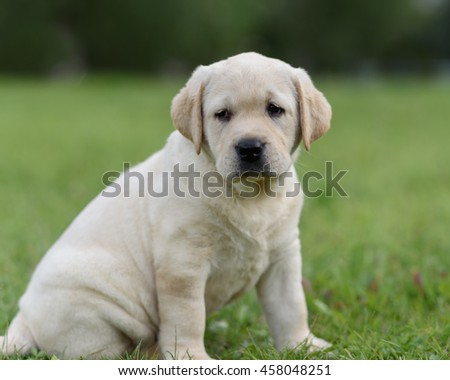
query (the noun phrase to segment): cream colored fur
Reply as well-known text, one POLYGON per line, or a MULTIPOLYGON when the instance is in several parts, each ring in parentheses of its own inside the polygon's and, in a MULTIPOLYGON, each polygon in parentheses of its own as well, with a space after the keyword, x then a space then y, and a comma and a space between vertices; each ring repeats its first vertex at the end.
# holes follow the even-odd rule
MULTIPOLYGON (((140 345, 142 351, 153 352, 156 345, 164 358, 208 359, 203 342, 206 316, 255 286, 277 348, 294 347, 306 342, 313 348, 327 347, 326 342, 313 336, 308 328, 306 303, 301 283, 301 262, 298 223, 303 201, 302 195, 287 197, 286 192, 293 189, 296 181, 294 162, 302 138, 307 148, 330 127, 331 109, 324 97, 313 85, 305 71, 255 53, 245 53, 196 70, 190 80, 173 101, 172 116, 176 131, 171 134, 165 147, 131 170, 142 174, 153 173, 156 185, 162 187, 162 172, 172 173, 177 163, 183 171, 192 163, 199 172, 217 171, 222 177, 233 176, 226 185, 238 191, 242 187, 241 178, 233 175, 240 164, 234 147, 243 138, 260 138, 266 145, 267 159, 274 173, 293 172, 283 186, 273 179, 275 198, 262 194, 252 198, 219 196, 215 198, 187 196, 179 198, 171 188, 168 197, 139 196, 138 186, 132 186, 130 196, 106 197, 101 194, 87 206, 46 254, 37 268, 25 293, 20 301, 20 309, 0 344, 1 352, 8 355, 16 351, 26 355, 33 347, 68 358, 111 356, 119 355, 140 345), (270 101, 284 108, 285 113, 277 118, 268 117, 266 109, 270 101), (217 119, 216 113, 225 108, 232 111, 232 118, 226 124, 217 119)), ((182 189, 188 190, 188 183, 181 182, 182 189)), ((116 183, 125 183, 123 174, 116 183)))

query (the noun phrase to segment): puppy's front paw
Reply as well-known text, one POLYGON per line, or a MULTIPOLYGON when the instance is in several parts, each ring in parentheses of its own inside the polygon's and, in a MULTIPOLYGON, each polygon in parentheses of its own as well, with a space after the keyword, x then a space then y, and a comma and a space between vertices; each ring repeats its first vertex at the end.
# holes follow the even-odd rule
POLYGON ((320 338, 315 337, 314 335, 310 335, 306 340, 305 343, 308 347, 308 351, 311 352, 319 351, 320 350, 324 350, 332 346, 331 345, 331 344, 325 340, 320 338))
POLYGON ((206 354, 196 354, 192 355, 191 359, 196 360, 212 360, 214 359, 210 357, 210 356, 205 353, 206 354))
POLYGON ((214 360, 205 352, 207 351, 200 351, 202 350, 195 351, 185 350, 183 354, 179 352, 175 354, 171 353, 167 351, 164 355, 160 355, 162 359, 171 360, 214 360))
POLYGON ((186 350, 186 352, 183 356, 179 357, 179 359, 184 360, 213 360, 206 352, 205 350, 199 350, 201 349, 197 350, 186 350))

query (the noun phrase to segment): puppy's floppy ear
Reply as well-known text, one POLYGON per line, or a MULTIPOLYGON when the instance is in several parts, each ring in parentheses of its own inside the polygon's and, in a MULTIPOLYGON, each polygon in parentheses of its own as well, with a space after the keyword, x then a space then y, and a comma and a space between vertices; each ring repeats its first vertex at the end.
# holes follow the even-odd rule
POLYGON ((295 148, 302 138, 306 150, 309 151, 311 143, 323 135, 330 127, 332 112, 330 105, 322 93, 316 89, 307 73, 302 69, 295 69, 295 76, 294 81, 298 96, 300 117, 299 116, 300 127, 298 129, 295 148))
POLYGON ((196 69, 187 83, 173 99, 171 109, 171 115, 173 123, 177 130, 185 137, 193 142, 197 154, 200 154, 203 137, 203 124, 202 101, 205 84, 207 69, 205 66, 201 66, 196 69))

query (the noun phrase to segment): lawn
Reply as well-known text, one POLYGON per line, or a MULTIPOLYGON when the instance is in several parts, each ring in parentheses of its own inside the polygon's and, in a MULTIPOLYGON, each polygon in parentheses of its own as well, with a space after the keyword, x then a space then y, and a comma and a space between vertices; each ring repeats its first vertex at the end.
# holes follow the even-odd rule
MULTIPOLYGON (((362 81, 326 78, 317 81, 332 105, 334 113, 331 132, 312 146, 311 153, 302 153, 298 165, 300 174, 314 169, 324 173, 325 161, 333 161, 334 171, 349 170, 340 183, 348 194, 345 198, 336 195, 306 200, 301 221, 303 266, 312 331, 334 344, 328 351, 310 354, 304 351, 276 353, 253 292, 213 316, 208 321, 206 344, 210 355, 224 359, 449 359, 450 337, 450 81, 440 79, 390 79, 362 81)), ((183 81, 105 76, 65 82, 47 82, 29 79, 0 78, 0 330, 1 336, 17 310, 17 302, 40 258, 82 208, 102 189, 101 176, 106 171, 121 170, 123 162, 137 163, 161 147, 172 128, 169 116, 169 104, 183 81)), ((31 358, 44 357, 36 352, 31 358)))

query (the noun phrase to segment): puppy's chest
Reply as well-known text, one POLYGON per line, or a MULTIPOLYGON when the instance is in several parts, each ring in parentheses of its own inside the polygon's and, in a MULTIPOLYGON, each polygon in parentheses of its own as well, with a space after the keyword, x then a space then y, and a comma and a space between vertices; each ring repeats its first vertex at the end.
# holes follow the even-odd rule
POLYGON ((218 211, 214 212, 209 215, 211 222, 208 229, 210 256, 210 271, 205 291, 206 308, 208 313, 212 312, 238 297, 255 285, 278 253, 278 249, 286 239, 285 231, 291 227, 286 217, 289 213, 282 203, 266 201, 268 202, 246 202, 244 208, 242 205, 230 203, 218 211))
POLYGON ((249 237, 235 235, 231 237, 223 234, 214 251, 211 257, 211 269, 206 286, 205 297, 207 313, 210 313, 238 297, 255 285, 262 274, 269 265, 271 248, 269 242, 266 238, 253 239, 249 237))

